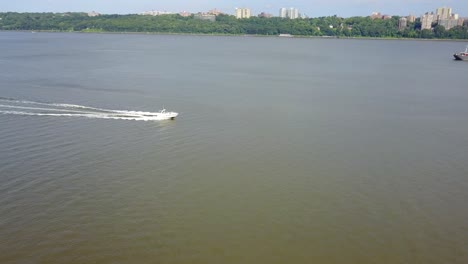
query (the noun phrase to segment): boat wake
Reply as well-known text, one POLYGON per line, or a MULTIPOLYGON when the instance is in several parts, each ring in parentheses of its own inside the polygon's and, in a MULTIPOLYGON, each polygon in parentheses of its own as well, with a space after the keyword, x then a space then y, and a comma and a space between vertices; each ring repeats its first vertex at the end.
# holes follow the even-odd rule
POLYGON ((51 103, 31 101, 0 97, 0 114, 11 115, 34 116, 66 117, 96 118, 101 119, 127 120, 146 121, 153 121, 170 119, 165 112, 147 112, 141 111, 119 110, 105 109, 73 104, 51 103))

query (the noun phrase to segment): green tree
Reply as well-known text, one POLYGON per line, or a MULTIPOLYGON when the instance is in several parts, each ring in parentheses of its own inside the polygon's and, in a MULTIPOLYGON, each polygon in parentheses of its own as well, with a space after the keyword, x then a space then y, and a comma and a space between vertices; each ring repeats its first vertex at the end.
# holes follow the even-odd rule
POLYGON ((436 25, 434 28, 434 36, 437 38, 445 38, 446 34, 446 32, 445 27, 440 25, 436 25))

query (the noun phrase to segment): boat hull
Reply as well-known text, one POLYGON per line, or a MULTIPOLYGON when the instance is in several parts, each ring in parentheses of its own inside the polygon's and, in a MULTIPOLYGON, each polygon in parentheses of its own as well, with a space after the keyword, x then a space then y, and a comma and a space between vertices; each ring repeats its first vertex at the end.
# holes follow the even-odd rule
POLYGON ((150 113, 146 114, 143 115, 144 120, 148 121, 167 120, 174 120, 178 115, 178 113, 174 112, 167 112, 163 111, 165 112, 154 113, 150 113))
POLYGON ((455 60, 466 61, 468 61, 468 56, 464 56, 459 54, 455 54, 453 55, 455 59, 455 60))
POLYGON ((163 120, 174 120, 178 115, 178 113, 172 112, 168 112, 170 113, 165 113, 162 117, 163 120))

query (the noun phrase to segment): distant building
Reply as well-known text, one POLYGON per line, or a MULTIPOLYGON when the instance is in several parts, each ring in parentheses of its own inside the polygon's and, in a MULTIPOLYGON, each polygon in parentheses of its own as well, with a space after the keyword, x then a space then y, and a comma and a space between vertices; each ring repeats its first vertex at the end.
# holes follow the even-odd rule
POLYGON ((281 18, 283 18, 296 19, 300 17, 300 15, 298 9, 296 8, 290 7, 292 8, 281 8, 279 14, 281 18))
POLYGON ((262 12, 257 16, 260 17, 267 18, 271 18, 272 16, 273 15, 268 13, 262 12))
POLYGON ((185 11, 183 11, 178 14, 183 17, 188 17, 192 15, 192 13, 185 11))
POLYGON ((459 17, 457 26, 463 26, 465 21, 465 19, 464 18, 460 18, 459 17))
POLYGON ((452 14, 452 8, 448 7, 441 7, 436 9, 436 13, 433 22, 436 22, 443 27, 448 30, 461 24, 464 24, 462 23, 464 22, 459 20, 459 15, 457 14, 452 14))
POLYGON ((153 15, 151 16, 165 15, 172 14, 171 12, 163 11, 157 11, 154 10, 150 11, 146 11, 138 14, 141 15, 153 15))
POLYGON ((248 8, 236 8, 236 17, 237 19, 241 19, 250 18, 251 16, 251 10, 248 8))
POLYGON ((285 8, 281 8, 279 11, 279 17, 282 18, 287 18, 287 9, 285 8))
POLYGON ((421 30, 428 29, 432 29, 432 23, 436 20, 434 19, 435 15, 432 13, 427 13, 422 16, 421 17, 421 30))
POLYGON ((215 9, 210 10, 206 13, 217 16, 223 14, 225 14, 219 10, 215 8, 215 9))
POLYGON ((372 18, 370 19, 381 19, 382 17, 381 13, 379 12, 373 12, 370 17, 372 18))
POLYGON ((94 17, 102 15, 101 14, 94 11, 90 12, 86 14, 90 17, 94 17))
POLYGON ((212 22, 216 21, 216 15, 205 13, 198 13, 194 15, 195 20, 196 19, 212 21, 212 22))
POLYGON ((288 17, 291 19, 295 19, 299 18, 299 13, 298 9, 294 8, 290 8, 289 10, 288 8, 288 17))
POLYGON ((416 17, 414 15, 410 15, 405 18, 407 18, 407 22, 412 23, 414 23, 416 21, 416 17))
POLYGON ((385 20, 390 19, 393 17, 390 15, 383 15, 379 12, 373 12, 370 17, 372 19, 383 19, 385 20))
POLYGON ((406 29, 407 25, 407 18, 403 17, 399 19, 398 23, 398 27, 400 31, 404 31, 402 30, 406 29))
POLYGON ((446 20, 451 18, 452 14, 452 8, 446 7, 436 8, 436 19, 437 21, 442 20, 446 20))
POLYGON ((438 25, 444 26, 443 27, 447 30, 448 30, 457 26, 458 26, 459 21, 454 19, 442 19, 438 21, 438 25))

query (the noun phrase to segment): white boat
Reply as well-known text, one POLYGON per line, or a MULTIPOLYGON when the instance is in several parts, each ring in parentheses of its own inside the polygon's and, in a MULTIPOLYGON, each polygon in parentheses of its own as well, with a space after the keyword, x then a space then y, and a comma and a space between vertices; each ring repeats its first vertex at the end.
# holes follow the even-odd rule
POLYGON ((160 112, 154 113, 143 113, 143 116, 149 118, 147 119, 162 120, 174 120, 178 115, 178 113, 176 112, 167 112, 166 109, 162 109, 160 112))
POLYGON ((140 120, 147 121, 168 120, 172 120, 179 115, 177 112, 167 112, 166 109, 163 109, 158 112, 133 111, 121 110, 115 110, 114 109, 112 113, 110 113, 111 117, 114 117, 126 119, 140 120))
POLYGON ((455 60, 468 61, 468 46, 467 44, 465 51, 463 52, 456 53, 453 55, 455 58, 455 60))
POLYGON ((166 112, 166 109, 162 109, 159 114, 160 115, 162 119, 167 119, 174 120, 178 115, 178 113, 176 112, 166 112))

